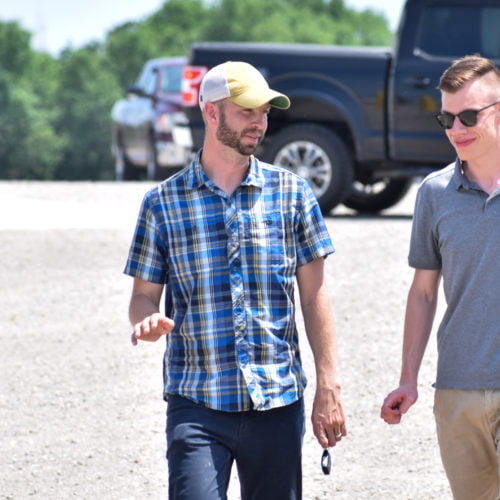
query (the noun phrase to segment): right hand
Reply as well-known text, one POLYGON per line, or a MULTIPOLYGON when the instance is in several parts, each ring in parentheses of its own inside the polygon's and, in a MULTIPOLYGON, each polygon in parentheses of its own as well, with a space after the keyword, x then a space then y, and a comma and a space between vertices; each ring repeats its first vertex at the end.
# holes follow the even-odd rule
POLYGON ((410 384, 402 384, 395 390, 390 393, 385 399, 381 408, 381 417, 387 424, 395 424, 400 423, 402 417, 417 400, 418 398, 418 393, 416 385, 410 384))
POLYGON ((155 313, 134 325, 134 330, 131 336, 131 342, 134 346, 138 344, 138 340, 154 342, 158 340, 162 336, 171 332, 174 326, 173 320, 159 313, 155 313))
POLYGON ((313 405, 312 418, 313 432, 322 448, 334 447, 347 433, 344 413, 340 397, 340 386, 332 382, 333 389, 322 389, 317 386, 316 392, 313 405))

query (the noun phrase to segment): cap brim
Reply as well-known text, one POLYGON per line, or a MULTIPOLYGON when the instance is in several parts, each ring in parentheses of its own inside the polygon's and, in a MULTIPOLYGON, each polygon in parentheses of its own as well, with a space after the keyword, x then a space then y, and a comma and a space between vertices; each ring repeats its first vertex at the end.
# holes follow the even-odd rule
POLYGON ((262 88, 258 89, 254 88, 236 96, 228 98, 234 103, 246 108, 254 109, 268 103, 273 107, 280 109, 288 109, 290 106, 290 101, 288 97, 280 93, 267 88, 262 88))

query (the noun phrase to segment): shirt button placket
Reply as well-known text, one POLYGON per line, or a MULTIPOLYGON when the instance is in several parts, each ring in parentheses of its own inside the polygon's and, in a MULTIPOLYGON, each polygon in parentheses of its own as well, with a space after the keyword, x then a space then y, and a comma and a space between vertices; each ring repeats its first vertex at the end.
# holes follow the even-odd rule
POLYGON ((246 324, 244 302, 244 291, 242 275, 239 237, 238 220, 237 211, 234 202, 229 202, 226 211, 226 229, 228 237, 227 249, 233 312, 233 320, 235 328, 235 334, 237 339, 242 338, 246 328, 246 324))
POLYGON ((248 391, 253 402, 255 408, 259 408, 264 404, 265 399, 262 393, 262 389, 258 383, 252 371, 250 346, 246 335, 247 327, 243 278, 240 246, 238 214, 234 202, 231 202, 226 209, 226 229, 228 237, 227 249, 233 310, 233 320, 238 363, 247 384, 248 391))
POLYGON ((227 206, 226 215, 226 227, 228 238, 228 244, 227 248, 233 311, 233 319, 237 356, 239 366, 247 383, 248 390, 252 400, 262 398, 259 397, 260 389, 256 383, 250 363, 251 356, 250 349, 246 335, 247 326, 245 306, 245 300, 240 245, 238 215, 234 202, 227 206))

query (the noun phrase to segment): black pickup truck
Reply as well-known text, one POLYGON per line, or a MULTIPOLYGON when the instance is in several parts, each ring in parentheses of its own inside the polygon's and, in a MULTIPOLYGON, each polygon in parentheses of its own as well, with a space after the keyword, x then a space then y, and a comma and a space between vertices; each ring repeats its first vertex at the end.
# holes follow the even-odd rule
POLYGON ((478 53, 498 61, 500 57, 500 0, 408 0, 405 4, 393 48, 339 47, 308 45, 237 43, 199 43, 192 46, 182 80, 183 109, 186 116, 189 133, 179 125, 174 129, 174 137, 190 137, 194 151, 202 146, 203 138, 203 122, 197 105, 199 84, 204 74, 210 67, 227 60, 244 60, 261 70, 271 87, 288 94, 292 103, 291 109, 284 111, 272 109, 267 134, 259 155, 263 160, 289 168, 308 180, 316 195, 324 214, 340 203, 361 212, 377 212, 393 205, 405 195, 415 177, 421 176, 451 161, 455 154, 433 116, 440 108, 440 95, 436 88, 440 75, 454 59, 469 54, 478 53))

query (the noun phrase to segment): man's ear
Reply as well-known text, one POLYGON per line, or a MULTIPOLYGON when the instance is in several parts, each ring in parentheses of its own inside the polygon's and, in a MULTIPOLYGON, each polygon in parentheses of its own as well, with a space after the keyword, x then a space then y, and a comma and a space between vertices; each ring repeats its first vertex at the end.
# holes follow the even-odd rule
POLYGON ((217 105, 211 102, 207 102, 209 103, 205 103, 204 110, 205 118, 208 124, 215 125, 217 125, 219 120, 219 111, 217 105))

